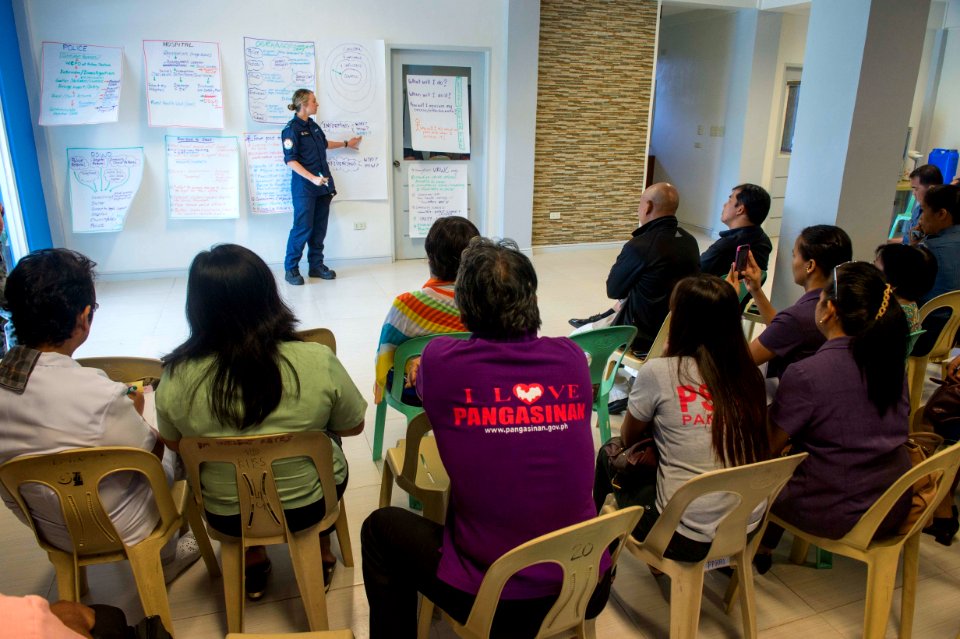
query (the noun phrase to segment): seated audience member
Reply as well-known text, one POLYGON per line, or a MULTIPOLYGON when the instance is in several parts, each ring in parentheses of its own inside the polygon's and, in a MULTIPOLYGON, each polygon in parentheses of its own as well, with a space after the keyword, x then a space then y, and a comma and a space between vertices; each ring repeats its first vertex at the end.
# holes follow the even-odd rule
MULTIPOLYGON (((182 437, 233 437, 309 431, 326 432, 333 441, 333 466, 338 495, 324 495, 313 463, 304 457, 276 463, 277 488, 282 498, 288 530, 295 532, 310 527, 323 518, 326 498, 339 498, 346 486, 348 468, 337 437, 362 433, 366 402, 333 352, 324 345, 300 341, 294 331, 297 320, 279 296, 274 276, 260 257, 240 245, 224 244, 198 254, 190 266, 187 289, 186 312, 190 337, 164 359, 165 368, 157 394, 158 425, 163 442, 175 452, 182 437)), ((203 497, 208 524, 226 535, 241 536, 241 525, 234 467, 225 463, 208 463, 201 471, 203 497)), ((258 600, 264 593, 270 563, 263 546, 249 547, 246 554, 246 589, 248 598, 258 600)), ((337 560, 330 550, 329 530, 320 538, 325 583, 329 584, 337 560)))
MULTIPOLYGON (((537 337, 540 320, 536 297, 537 277, 530 260, 510 241, 495 242, 477 237, 463 253, 456 286, 456 300, 463 323, 474 334, 468 341, 437 337, 423 351, 416 382, 450 481, 450 506, 445 527, 407 510, 391 507, 375 510, 365 521, 361 532, 364 583, 370 606, 370 638, 411 638, 416 636, 418 591, 459 621, 465 622, 487 568, 504 553, 531 539, 596 516, 591 496, 593 469, 591 418, 592 387, 583 351, 567 338, 537 337)), ((533 637, 560 590, 560 573, 556 566, 542 565, 522 571, 505 586, 493 627, 493 636, 533 637)), ((604 556, 600 572, 602 578, 586 610, 591 619, 602 610, 610 591, 609 559, 604 556)))
POLYGON ((943 184, 943 178, 940 169, 934 165, 926 164, 918 167, 909 174, 910 182, 915 202, 915 206, 911 212, 911 218, 904 231, 901 242, 905 244, 917 244, 923 237, 923 233, 918 225, 924 199, 927 191, 930 187, 943 184))
POLYGON ((767 271, 769 256, 772 250, 772 243, 760 225, 764 222, 769 212, 771 200, 769 194, 762 187, 752 184, 742 184, 733 188, 728 199, 724 204, 720 220, 729 230, 719 232, 719 239, 710 246, 700 257, 700 272, 726 277, 735 259, 737 247, 741 245, 748 245, 761 271, 767 271))
MULTIPOLYGON (((677 489, 690 479, 713 470, 761 461, 769 457, 766 418, 766 398, 763 377, 751 359, 741 326, 739 303, 735 291, 717 276, 703 274, 680 280, 673 292, 670 309, 672 313, 666 352, 662 358, 651 359, 640 369, 629 398, 628 409, 620 430, 624 446, 630 446, 652 433, 659 456, 657 472, 629 483, 622 478, 615 487, 612 482, 615 474, 603 449, 598 456, 594 495, 598 512, 608 494, 613 492, 620 507, 640 505, 646 509, 632 536, 644 540, 677 489)), ((715 494, 698 499, 686 510, 664 556, 679 561, 701 561, 708 553, 720 519, 737 503, 733 495, 715 494)), ((763 514, 763 508, 754 513, 754 524, 758 524, 763 514)))
MULTIPOLYGON (((805 292, 794 305, 777 313, 761 288, 761 271, 754 258, 750 257, 743 278, 766 326, 762 333, 750 344, 750 351, 754 361, 758 366, 768 361, 767 378, 779 378, 789 364, 812 355, 825 340, 817 328, 814 316, 821 289, 829 280, 835 267, 852 259, 852 245, 848 234, 837 226, 815 225, 803 229, 795 242, 793 250, 792 271, 794 282, 803 287, 805 292)), ((736 287, 738 283, 738 274, 731 269, 729 280, 736 287)))
POLYGON ((430 278, 420 290, 402 294, 396 297, 385 319, 379 341, 376 358, 375 402, 380 402, 393 366, 395 349, 409 339, 432 334, 465 331, 454 300, 454 283, 459 266, 461 253, 473 237, 479 236, 479 232, 471 221, 459 216, 451 216, 437 219, 428 232, 424 245, 430 271, 430 278))
MULTIPOLYGON (((129 394, 127 385, 110 380, 102 370, 83 367, 71 356, 88 339, 97 305, 94 284, 94 263, 79 253, 65 249, 44 249, 32 253, 21 259, 6 280, 5 295, 19 341, 0 362, 0 464, 24 455, 51 454, 71 449, 101 446, 126 446, 152 451, 162 460, 164 447, 142 416, 144 400, 141 392, 129 394)), ((160 518, 148 481, 141 473, 123 472, 110 475, 101 482, 99 493, 103 505, 123 543, 133 544, 150 535, 160 518)), ((20 489, 38 530, 49 543, 68 552, 73 548, 57 496, 48 489, 32 483, 20 489)), ((162 555, 166 579, 171 580, 200 556, 192 533, 166 546, 162 555)), ((21 521, 27 521, 10 495, 1 489, 5 503, 21 521)), ((163 461, 168 480, 172 482, 175 457, 171 454, 163 461)))
MULTIPOLYGON (((952 185, 930 186, 923 200, 919 226, 924 235, 921 245, 930 251, 936 260, 937 266, 936 276, 932 288, 917 301, 922 306, 939 295, 960 289, 960 187, 952 185)), ((928 316, 922 325, 926 331, 917 341, 913 350, 913 355, 922 355, 928 353, 938 338, 941 330, 949 317, 949 311, 943 309, 928 316)))
POLYGON ((917 300, 931 288, 936 271, 935 262, 931 263, 924 254, 926 250, 921 246, 917 247, 901 244, 884 244, 876 247, 874 264, 883 274, 886 280, 892 287, 897 300, 904 312, 911 333, 921 330, 917 300))
MULTIPOLYGON (((812 356, 790 365, 782 376, 770 413, 772 451, 779 451, 790 441, 794 452, 806 452, 810 456, 799 466, 771 509, 774 514, 812 535, 836 539, 846 535, 881 494, 911 467, 903 442, 907 439, 909 406, 905 376, 907 324, 891 287, 873 265, 857 262, 838 265, 833 278, 825 286, 816 305, 816 323, 828 341, 812 356)), ((777 545, 784 529, 770 525, 754 562, 762 575, 770 566, 772 549, 777 545)), ((906 493, 877 531, 878 537, 894 533, 910 509, 910 495, 906 493)))
POLYGON ((606 283, 607 297, 619 301, 615 308, 587 319, 572 319, 568 322, 576 328, 584 328, 616 313, 612 325, 635 325, 638 330, 632 346, 633 350, 646 353, 652 344, 668 312, 669 299, 676 282, 699 271, 699 250, 696 240, 678 225, 676 214, 680 198, 675 187, 667 183, 656 183, 642 193, 638 209, 639 227, 633 233, 633 239, 626 243, 609 273, 606 283))

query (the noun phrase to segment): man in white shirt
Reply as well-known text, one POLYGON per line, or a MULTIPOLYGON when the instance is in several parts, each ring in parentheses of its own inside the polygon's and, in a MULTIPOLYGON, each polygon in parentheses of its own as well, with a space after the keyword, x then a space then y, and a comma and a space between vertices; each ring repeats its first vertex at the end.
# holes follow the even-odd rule
MULTIPOLYGON (((5 294, 19 342, 0 362, 0 464, 23 455, 48 454, 76 448, 100 446, 129 446, 151 451, 163 460, 164 448, 156 433, 142 417, 144 402, 142 393, 129 393, 126 385, 109 380, 103 371, 82 367, 71 356, 89 335, 97 306, 93 278, 94 263, 81 254, 65 249, 44 249, 24 257, 6 279, 5 294)), ((146 478, 139 473, 125 472, 110 475, 100 485, 100 498, 119 535, 128 546, 150 535, 160 518, 146 478)), ((73 548, 63 519, 59 501, 53 492, 36 484, 21 488, 39 530, 49 543, 69 551, 73 548)), ((190 535, 164 549, 165 571, 170 579, 197 558, 196 543, 190 535)), ((0 487, 5 504, 26 524, 26 519, 10 496, 0 487)), ((174 457, 163 464, 172 481, 174 457)))

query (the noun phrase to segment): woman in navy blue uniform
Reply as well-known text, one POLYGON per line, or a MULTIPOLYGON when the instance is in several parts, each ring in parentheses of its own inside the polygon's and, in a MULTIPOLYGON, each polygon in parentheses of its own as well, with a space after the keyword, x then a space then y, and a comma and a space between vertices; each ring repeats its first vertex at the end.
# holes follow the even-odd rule
POLYGON ((316 114, 318 105, 315 94, 307 89, 299 89, 294 94, 288 109, 297 113, 281 132, 285 163, 291 168, 291 189, 294 211, 293 225, 288 238, 285 260, 285 280, 292 285, 304 285, 304 280, 299 271, 299 264, 305 244, 308 249, 309 276, 329 280, 335 279, 336 273, 323 264, 324 239, 327 231, 330 203, 336 191, 326 158, 326 149, 348 148, 357 149, 362 138, 358 136, 345 141, 328 141, 320 127, 310 116, 316 114))

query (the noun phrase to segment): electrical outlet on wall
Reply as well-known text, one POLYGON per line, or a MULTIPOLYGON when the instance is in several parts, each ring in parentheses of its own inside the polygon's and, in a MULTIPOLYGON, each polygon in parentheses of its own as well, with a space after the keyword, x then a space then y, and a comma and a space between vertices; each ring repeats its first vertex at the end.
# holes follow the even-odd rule
POLYGON ((354 225, 354 230, 359 231, 365 230, 366 228, 366 223, 364 222, 355 222, 354 225))
POLYGON ((549 219, 554 220, 560 220, 562 215, 558 212, 551 212, 549 215, 549 219))

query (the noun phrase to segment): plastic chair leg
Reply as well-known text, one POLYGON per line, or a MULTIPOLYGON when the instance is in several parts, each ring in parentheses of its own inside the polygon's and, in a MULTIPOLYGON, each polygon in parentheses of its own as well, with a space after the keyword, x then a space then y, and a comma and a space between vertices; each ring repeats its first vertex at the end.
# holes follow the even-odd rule
POLYGON ((383 508, 389 506, 391 502, 394 482, 394 474, 389 464, 385 462, 383 465, 379 503, 379 508, 383 508))
POLYGON ((807 556, 810 544, 809 542, 799 537, 795 537, 793 543, 790 556, 790 561, 795 564, 800 565, 804 564, 807 556))
POLYGON ((81 568, 75 565, 73 555, 63 552, 48 552, 49 561, 53 564, 55 570, 59 599, 74 602, 78 602, 82 591, 79 574, 81 568))
POLYGON ((341 498, 339 507, 340 511, 337 519, 335 523, 335 528, 344 566, 349 567, 354 567, 354 560, 351 540, 345 505, 345 500, 341 498))
POLYGON ((598 397, 597 406, 598 426, 600 433, 600 444, 603 445, 611 438, 611 431, 608 404, 609 398, 609 394, 598 397))
POLYGON ((583 629, 582 634, 578 628, 578 634, 586 639, 596 639, 596 618, 592 619, 586 619, 583 624, 583 629))
POLYGON ((418 618, 417 639, 429 639, 433 616, 434 604, 426 596, 421 596, 419 613, 418 618))
POLYGON ((676 575, 671 574, 670 625, 670 639, 693 639, 697 638, 703 587, 703 569, 698 565, 693 569, 683 569, 676 575))
POLYGON ((221 541, 221 558, 223 565, 223 578, 225 605, 228 633, 243 633, 243 621, 245 602, 245 571, 244 550, 239 539, 235 541, 221 541))
POLYGON ((372 456, 373 461, 379 461, 382 457, 383 440, 384 436, 385 424, 387 405, 386 399, 383 399, 377 406, 375 418, 374 436, 372 456))
POLYGON ((192 496, 188 493, 184 508, 186 512, 185 520, 189 525, 194 534, 209 575, 214 578, 222 576, 221 570, 211 543, 201 514, 197 505, 192 496))
POLYGON ((886 629, 891 607, 899 555, 899 547, 881 550, 876 550, 869 556, 864 619, 863 639, 883 639, 886 634, 886 629))
POLYGON ((423 510, 423 504, 417 499, 412 495, 408 495, 408 503, 411 510, 423 510))
POLYGON ((752 569, 752 562, 745 551, 736 556, 736 563, 737 567, 734 573, 740 585, 740 601, 743 630, 743 634, 746 639, 756 639, 757 634, 754 583, 752 569))
POLYGON ((160 556, 160 544, 146 544, 142 543, 128 548, 127 556, 136 584, 144 612, 146 616, 159 615, 165 627, 172 633, 173 625, 160 556))
POLYGON ((310 630, 315 632, 328 630, 328 623, 324 584, 321 571, 315 570, 322 562, 319 538, 315 527, 288 535, 288 545, 295 574, 308 621, 310 630))
POLYGON ((815 569, 832 569, 833 565, 833 554, 819 547, 815 547, 815 569))
POLYGON ((899 639, 908 639, 912 638, 912 632, 916 601, 919 560, 920 535, 916 534, 905 542, 904 549, 902 591, 899 639))

